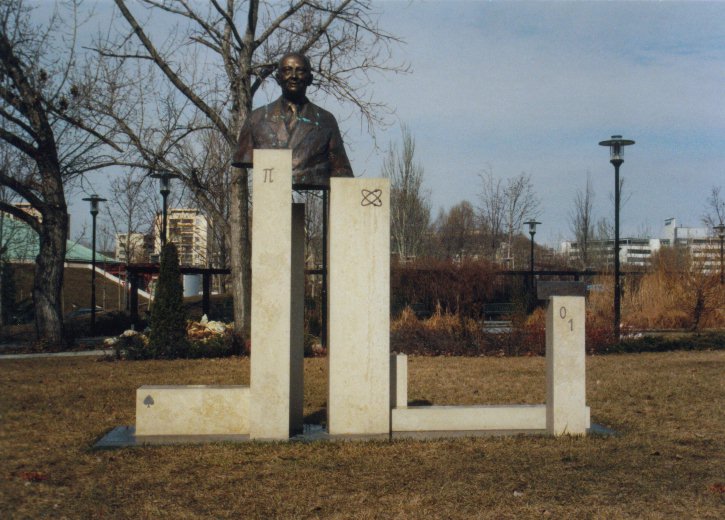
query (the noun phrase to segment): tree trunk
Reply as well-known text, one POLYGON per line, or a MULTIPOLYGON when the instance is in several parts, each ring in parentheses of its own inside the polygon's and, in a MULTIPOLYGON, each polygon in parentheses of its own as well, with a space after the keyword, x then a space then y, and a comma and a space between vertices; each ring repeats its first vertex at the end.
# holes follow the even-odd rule
POLYGON ((251 325, 251 245, 249 225, 249 205, 248 170, 234 168, 232 184, 232 197, 230 207, 230 224, 231 234, 230 247, 231 251, 230 260, 232 275, 231 277, 234 309, 234 331, 246 338, 249 336, 251 325))
POLYGON ((39 238, 39 253, 36 259, 36 263, 33 290, 33 297, 35 308, 35 321, 38 340, 50 345, 65 345, 61 308, 61 294, 63 281, 67 234, 67 211, 64 200, 61 208, 46 212, 43 216, 39 238))

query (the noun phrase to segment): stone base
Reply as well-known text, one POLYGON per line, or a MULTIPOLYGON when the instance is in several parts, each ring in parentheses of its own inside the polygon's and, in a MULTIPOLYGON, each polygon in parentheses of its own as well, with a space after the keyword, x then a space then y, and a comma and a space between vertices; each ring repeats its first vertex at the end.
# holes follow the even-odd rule
MULTIPOLYGON (((329 435, 321 425, 304 425, 304 432, 289 439, 290 442, 350 442, 400 440, 418 440, 445 439, 467 437, 485 437, 523 435, 547 435, 546 430, 489 430, 443 431, 395 432, 390 435, 360 436, 356 435, 348 436, 341 436, 329 435)), ((115 428, 101 438, 93 445, 93 449, 116 449, 130 447, 139 447, 153 445, 200 444, 219 442, 230 442, 234 443, 257 442, 248 435, 145 436, 136 436, 134 426, 120 426, 115 428)), ((608 436, 619 435, 616 431, 597 424, 593 424, 587 431, 587 435, 608 436)))
POLYGON ((136 407, 136 424, 135 437, 168 436, 248 435, 250 431, 249 418, 249 386, 167 385, 147 385, 137 388, 136 407))

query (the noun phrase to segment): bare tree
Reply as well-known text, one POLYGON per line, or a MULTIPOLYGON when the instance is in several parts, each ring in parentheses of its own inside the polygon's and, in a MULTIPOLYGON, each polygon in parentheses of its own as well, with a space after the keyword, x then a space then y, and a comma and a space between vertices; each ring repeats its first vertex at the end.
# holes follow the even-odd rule
POLYGON ((538 217, 540 202, 534 191, 530 176, 524 172, 517 176, 503 180, 494 176, 490 167, 479 175, 481 182, 481 191, 479 197, 479 218, 484 239, 488 245, 490 258, 494 259, 502 244, 506 246, 505 256, 513 262, 512 256, 514 237, 518 235, 524 219, 538 217))
POLYGON ((569 219, 570 229, 578 245, 580 256, 579 260, 582 268, 590 265, 589 249, 590 243, 594 238, 595 230, 593 215, 593 206, 594 194, 589 172, 587 172, 586 182, 584 190, 578 189, 575 195, 573 208, 569 214, 569 219))
POLYGON ((702 220, 705 225, 711 228, 717 225, 722 225, 725 221, 725 199, 721 194, 721 187, 717 186, 713 186, 711 189, 710 195, 707 200, 707 206, 706 213, 703 215, 702 220))
POLYGON ((119 36, 100 42, 97 50, 108 60, 110 96, 103 102, 123 127, 133 153, 127 162, 174 171, 183 178, 216 223, 228 223, 226 243, 229 247, 233 281, 235 325, 237 332, 247 332, 249 324, 250 284, 249 187, 247 170, 237 169, 224 176, 229 202, 214 200, 205 163, 198 153, 204 142, 196 134, 205 130, 218 134, 218 146, 226 160, 208 171, 229 170, 229 158, 240 128, 251 112, 254 97, 265 88, 279 58, 291 49, 307 54, 312 62, 318 89, 357 112, 370 129, 381 122, 387 108, 370 97, 371 73, 403 69, 391 63, 391 44, 398 40, 379 28, 369 0, 294 0, 286 2, 263 2, 259 0, 198 2, 159 0, 143 0, 135 15, 126 0, 114 0, 126 27, 119 36), (155 95, 163 93, 154 103, 158 118, 148 117, 149 102, 129 97, 127 92, 137 87, 138 74, 128 72, 135 66, 147 79, 151 73, 144 65, 149 63, 162 76, 152 85, 155 95), (154 21, 172 18, 178 23, 176 32, 156 37, 154 21), (118 108, 118 101, 129 103, 135 108, 118 108), (138 20, 142 9, 146 8, 146 20, 138 20))
POLYGON ((151 203, 149 199, 150 195, 149 183, 145 182, 146 178, 137 171, 129 170, 128 172, 112 180, 110 186, 110 199, 106 205, 109 228, 116 240, 121 240, 119 247, 125 251, 126 262, 131 263, 139 261, 143 248, 143 242, 134 237, 141 233, 148 233, 152 223, 149 218, 151 203))
POLYGON ((39 253, 36 259, 33 293, 37 333, 42 341, 58 344, 64 340, 61 312, 61 293, 66 246, 68 217, 65 190, 72 179, 107 165, 110 159, 103 153, 105 145, 112 145, 105 131, 99 130, 95 116, 84 110, 84 100, 93 95, 95 71, 88 65, 83 70, 76 63, 75 33, 78 27, 77 2, 70 3, 70 21, 66 22, 56 11, 45 25, 37 26, 30 22, 30 10, 22 0, 0 2, 0 140, 9 154, 14 156, 14 168, 0 170, 0 184, 8 188, 30 204, 35 213, 24 212, 13 206, 0 201, 0 208, 28 224, 39 235, 39 253))
POLYGON ((528 218, 535 219, 539 214, 539 208, 540 202, 538 198, 535 194, 530 175, 523 173, 515 177, 507 179, 505 189, 505 223, 507 234, 507 248, 508 254, 513 264, 514 258, 514 238, 520 234, 524 219, 528 218))
POLYGON ((429 192, 423 188, 423 168, 415 162, 415 140, 407 126, 402 124, 402 149, 398 149, 397 145, 391 143, 388 153, 382 165, 382 175, 390 180, 391 230, 391 242, 392 250, 403 262, 418 255, 422 244, 428 231, 430 220, 430 211, 429 192))
POLYGON ((479 195, 479 203, 478 210, 482 236, 485 242, 490 260, 494 258, 504 232, 506 198, 505 189, 501 179, 494 176, 492 168, 489 167, 478 175, 481 182, 481 191, 479 195))
POLYGON ((443 254, 448 258, 462 260, 467 257, 475 256, 479 249, 475 210, 469 201, 463 201, 453 207, 446 213, 441 212, 436 223, 436 230, 443 254))

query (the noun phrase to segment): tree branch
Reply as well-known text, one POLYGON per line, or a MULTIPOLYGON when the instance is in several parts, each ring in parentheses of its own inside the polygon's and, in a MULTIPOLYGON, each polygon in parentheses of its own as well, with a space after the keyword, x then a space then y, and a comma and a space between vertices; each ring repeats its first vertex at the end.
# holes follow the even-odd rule
POLYGON ((25 223, 37 233, 40 234, 41 229, 40 224, 36 218, 21 209, 6 202, 0 200, 0 211, 9 214, 25 223))
POLYGON ((166 61, 162 58, 137 21, 125 5, 124 0, 115 0, 116 4, 124 17, 131 26, 137 36, 157 65, 177 89, 211 120, 224 135, 229 136, 229 129, 218 113, 210 107, 185 84, 178 75, 173 72, 166 61))
POLYGON ((45 202, 41 199, 26 185, 20 182, 12 176, 9 176, 5 170, 0 170, 0 185, 6 186, 22 197, 34 207, 40 210, 45 206, 45 202))

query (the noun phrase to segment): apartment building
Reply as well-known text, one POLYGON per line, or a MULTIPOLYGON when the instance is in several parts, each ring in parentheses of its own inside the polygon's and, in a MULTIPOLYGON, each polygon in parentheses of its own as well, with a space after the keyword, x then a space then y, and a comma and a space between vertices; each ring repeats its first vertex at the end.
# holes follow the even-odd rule
MULTIPOLYGON (((197 209, 181 208, 172 208, 167 211, 167 239, 177 246, 181 266, 208 267, 211 256, 212 237, 209 219, 197 209)), ((155 238, 154 252, 159 255, 161 247, 160 236, 162 217, 159 213, 156 218, 154 229, 157 231, 155 238)))
POLYGON ((149 234, 137 233, 120 233, 116 235, 115 257, 119 262, 126 263, 136 263, 149 262, 154 250, 154 236, 149 234))

